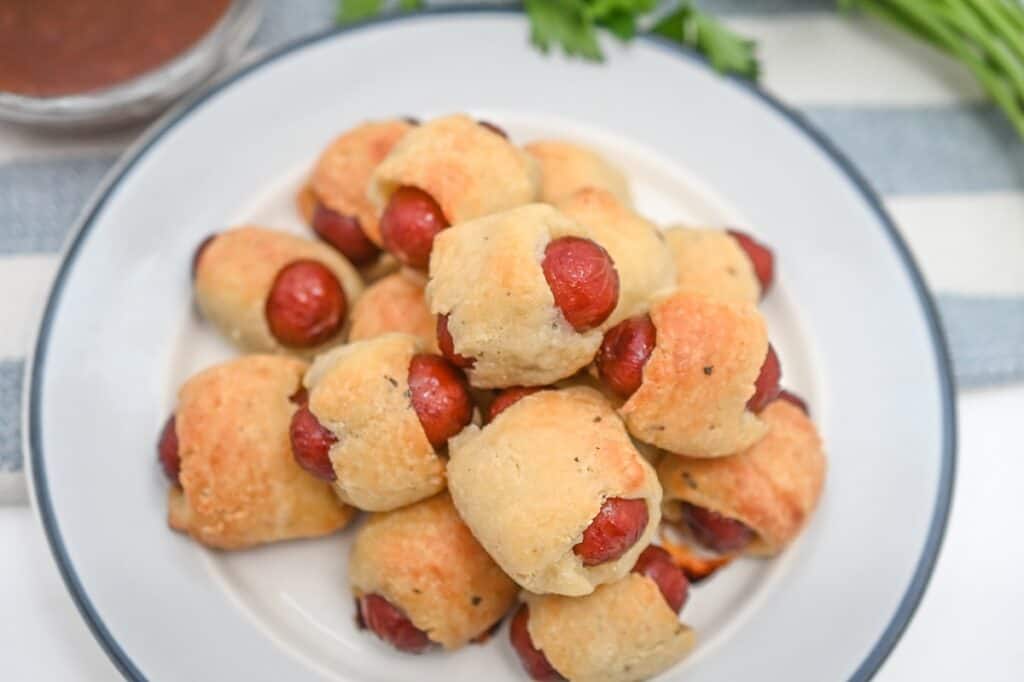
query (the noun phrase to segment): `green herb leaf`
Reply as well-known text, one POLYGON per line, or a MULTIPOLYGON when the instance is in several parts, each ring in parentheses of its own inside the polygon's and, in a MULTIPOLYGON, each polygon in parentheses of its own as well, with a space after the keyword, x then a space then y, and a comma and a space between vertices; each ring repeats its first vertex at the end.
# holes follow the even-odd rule
POLYGON ((714 68, 723 73, 732 73, 755 81, 759 74, 759 65, 755 55, 755 45, 752 41, 740 36, 709 15, 698 10, 687 1, 677 10, 663 19, 653 28, 652 32, 674 42, 690 47, 707 57, 714 68))
POLYGON ((525 0, 525 8, 531 24, 531 42, 543 52, 547 53, 553 45, 559 45, 566 54, 601 62, 603 56, 598 43, 596 30, 592 19, 585 15, 586 2, 582 0, 525 0))
POLYGON ((337 13, 337 23, 342 24, 353 23, 374 16, 380 12, 382 8, 383 0, 340 0, 337 13))

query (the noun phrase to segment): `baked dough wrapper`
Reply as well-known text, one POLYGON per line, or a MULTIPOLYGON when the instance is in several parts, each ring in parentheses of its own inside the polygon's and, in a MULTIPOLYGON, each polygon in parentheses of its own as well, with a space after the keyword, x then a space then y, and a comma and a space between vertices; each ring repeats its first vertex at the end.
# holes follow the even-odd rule
POLYGON ((665 230, 664 236, 676 267, 676 284, 680 290, 729 301, 757 303, 761 295, 761 287, 752 263, 735 238, 723 229, 704 229, 676 226, 665 230))
POLYGON ((475 365, 465 371, 472 385, 481 388, 546 385, 575 373, 592 361, 602 338, 602 327, 580 333, 574 330, 557 307, 541 265, 548 242, 566 236, 590 238, 591 232, 546 204, 532 204, 450 227, 436 236, 431 256, 426 298, 431 314, 448 315, 448 327, 456 353, 475 359, 475 365))
POLYGON ((339 498, 348 504, 367 511, 389 511, 435 495, 445 487, 445 463, 428 440, 411 402, 408 375, 412 356, 423 351, 423 343, 411 335, 393 333, 339 347, 316 358, 303 381, 309 392, 309 410, 338 439, 328 453, 337 477, 333 486, 339 498))
POLYGON ((482 126, 468 115, 456 114, 431 120, 417 127, 404 136, 373 173, 367 194, 379 215, 383 212, 393 192, 401 186, 413 186, 426 192, 437 202, 448 221, 452 225, 535 201, 538 195, 540 181, 538 165, 532 158, 505 138, 482 126))
POLYGON ((365 235, 378 246, 382 246, 378 218, 379 212, 367 195, 370 181, 375 170, 403 136, 416 126, 400 119, 363 123, 335 138, 321 154, 315 165, 308 182, 297 198, 299 213, 311 225, 317 201, 335 212, 357 218, 365 235))
POLYGON ((356 597, 377 593, 405 613, 412 623, 432 640, 448 649, 456 649, 487 632, 514 605, 518 589, 486 553, 459 517, 447 493, 443 493, 395 511, 374 514, 357 533, 349 563, 349 580, 356 597))
POLYGON ((656 345, 643 370, 642 384, 619 409, 633 437, 668 451, 693 457, 719 457, 735 453, 751 445, 766 433, 767 428, 759 417, 746 409, 746 404, 755 391, 755 383, 768 350, 767 330, 763 319, 753 304, 720 301, 696 294, 677 292, 656 302, 650 313, 656 332, 656 345))
POLYGON ((762 556, 777 555, 797 536, 816 507, 824 482, 826 462, 822 443, 813 423, 799 408, 784 400, 778 399, 769 404, 761 414, 769 430, 764 438, 742 452, 728 457, 706 460, 667 455, 659 462, 658 473, 665 492, 663 507, 666 519, 681 520, 681 503, 686 502, 706 508, 742 522, 756 533, 756 540, 747 548, 747 553, 762 556))
POLYGON ((437 354, 436 318, 426 305, 424 294, 424 281, 421 273, 404 269, 378 280, 366 289, 351 311, 350 342, 373 338, 391 332, 406 333, 418 337, 429 351, 437 354))
POLYGON ((585 146, 560 140, 541 140, 524 145, 524 150, 539 163, 541 183, 539 199, 544 202, 553 204, 585 188, 594 188, 607 191, 626 207, 632 206, 628 182, 623 173, 595 151, 585 146))
POLYGON ((289 439, 289 424, 296 407, 289 399, 299 386, 307 364, 299 360, 282 356, 250 355, 214 366, 194 375, 180 388, 175 422, 179 446, 181 486, 172 486, 168 499, 170 528, 187 533, 195 540, 210 547, 230 550, 289 539, 323 536, 346 527, 355 511, 338 500, 329 485, 312 477, 295 463, 289 439))
POLYGON ((539 595, 524 593, 523 598, 529 608, 528 631, 535 647, 543 652, 552 666, 564 677, 573 682, 628 682, 647 679, 677 664, 691 651, 695 643, 695 632, 679 621, 677 614, 668 606, 656 583, 648 577, 632 573, 617 582, 600 586, 590 595, 574 598, 557 595, 539 595))
POLYGON ((243 351, 282 353, 308 358, 343 341, 347 330, 347 320, 332 339, 314 348, 294 348, 282 345, 272 334, 265 316, 265 304, 276 276, 282 267, 296 260, 309 259, 322 263, 335 275, 344 290, 349 312, 363 291, 363 284, 357 271, 343 256, 325 244, 287 233, 254 226, 245 226, 231 229, 216 236, 203 251, 196 273, 195 284, 196 299, 202 314, 217 327, 220 332, 243 351))
POLYGON ((557 390, 540 391, 515 402, 483 429, 471 426, 449 442, 448 486, 457 509, 480 543, 511 578, 530 592, 578 596, 591 593, 597 585, 618 580, 629 572, 655 533, 660 517, 661 490, 653 469, 633 446, 620 420, 600 393, 582 386, 557 390), (649 522, 637 542, 618 559, 588 568, 573 551, 605 500, 611 497, 646 500, 649 522))
POLYGON ((607 250, 619 275, 620 289, 618 304, 604 326, 609 327, 624 319, 648 311, 653 296, 673 291, 676 280, 676 270, 674 262, 657 226, 638 215, 608 191, 590 188, 581 190, 559 201, 555 206, 563 213, 588 229, 595 241, 607 250))

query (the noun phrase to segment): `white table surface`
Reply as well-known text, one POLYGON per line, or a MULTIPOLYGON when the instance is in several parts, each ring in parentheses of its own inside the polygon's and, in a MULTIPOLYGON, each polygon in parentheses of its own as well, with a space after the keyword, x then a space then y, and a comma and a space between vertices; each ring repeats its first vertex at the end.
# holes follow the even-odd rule
MULTIPOLYGON (((1024 481, 1024 433, 1019 424, 1024 414, 1024 385, 961 393, 959 400, 960 445, 954 507, 942 552, 926 596, 906 634, 876 678, 884 682, 911 680, 973 680, 989 682, 1024 679, 1024 650, 1019 641, 1020 614, 1024 611, 1024 588, 1019 575, 1024 562, 1024 544, 1019 538, 1021 486, 1024 481)), ((76 612, 55 567, 34 512, 26 507, 0 507, 0 590, 0 678, 7 680, 116 680, 117 673, 76 612)))

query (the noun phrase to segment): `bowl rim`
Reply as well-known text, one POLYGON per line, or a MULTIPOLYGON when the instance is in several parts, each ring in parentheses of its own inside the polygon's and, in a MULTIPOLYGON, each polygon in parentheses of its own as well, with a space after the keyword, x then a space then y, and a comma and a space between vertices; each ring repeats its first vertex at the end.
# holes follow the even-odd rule
POLYGON ((39 97, 0 90, 0 120, 39 126, 69 126, 108 123, 140 119, 157 111, 212 76, 228 59, 238 55, 256 30, 262 13, 261 0, 231 0, 225 12, 207 32, 182 52, 156 67, 131 78, 97 90, 46 97, 39 97))
MULTIPOLYGON (((79 612, 108 657, 126 679, 143 681, 147 679, 110 633, 80 581, 66 549, 49 495, 41 437, 41 376, 54 314, 69 272, 94 221, 122 179, 156 142, 209 98, 254 71, 303 47, 373 26, 429 16, 493 14, 500 15, 523 14, 517 7, 486 5, 430 7, 416 12, 386 15, 343 26, 337 26, 290 41, 237 68, 162 116, 131 146, 108 173, 79 216, 65 244, 58 270, 47 298, 30 358, 23 393, 23 446, 27 456, 30 495, 63 580, 79 612)), ((909 276, 923 311, 936 357, 942 412, 942 439, 939 484, 925 542, 910 581, 893 614, 875 645, 849 678, 856 681, 872 679, 898 643, 917 610, 930 581, 944 538, 952 503, 957 462, 957 417, 954 376, 947 342, 934 299, 911 252, 873 187, 840 149, 801 114, 754 83, 732 75, 721 76, 768 105, 819 148, 846 177, 878 219, 909 276)), ((675 56, 713 68, 703 56, 688 48, 654 35, 644 34, 637 38, 675 56)))

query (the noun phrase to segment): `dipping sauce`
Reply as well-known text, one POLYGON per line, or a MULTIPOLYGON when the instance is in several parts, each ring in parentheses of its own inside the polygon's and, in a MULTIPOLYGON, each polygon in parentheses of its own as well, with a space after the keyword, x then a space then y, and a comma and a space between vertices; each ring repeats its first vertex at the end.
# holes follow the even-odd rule
POLYGON ((223 17, 231 0, 0 0, 0 91, 39 97, 51 97, 100 90, 126 81, 164 64, 197 43, 223 17))

